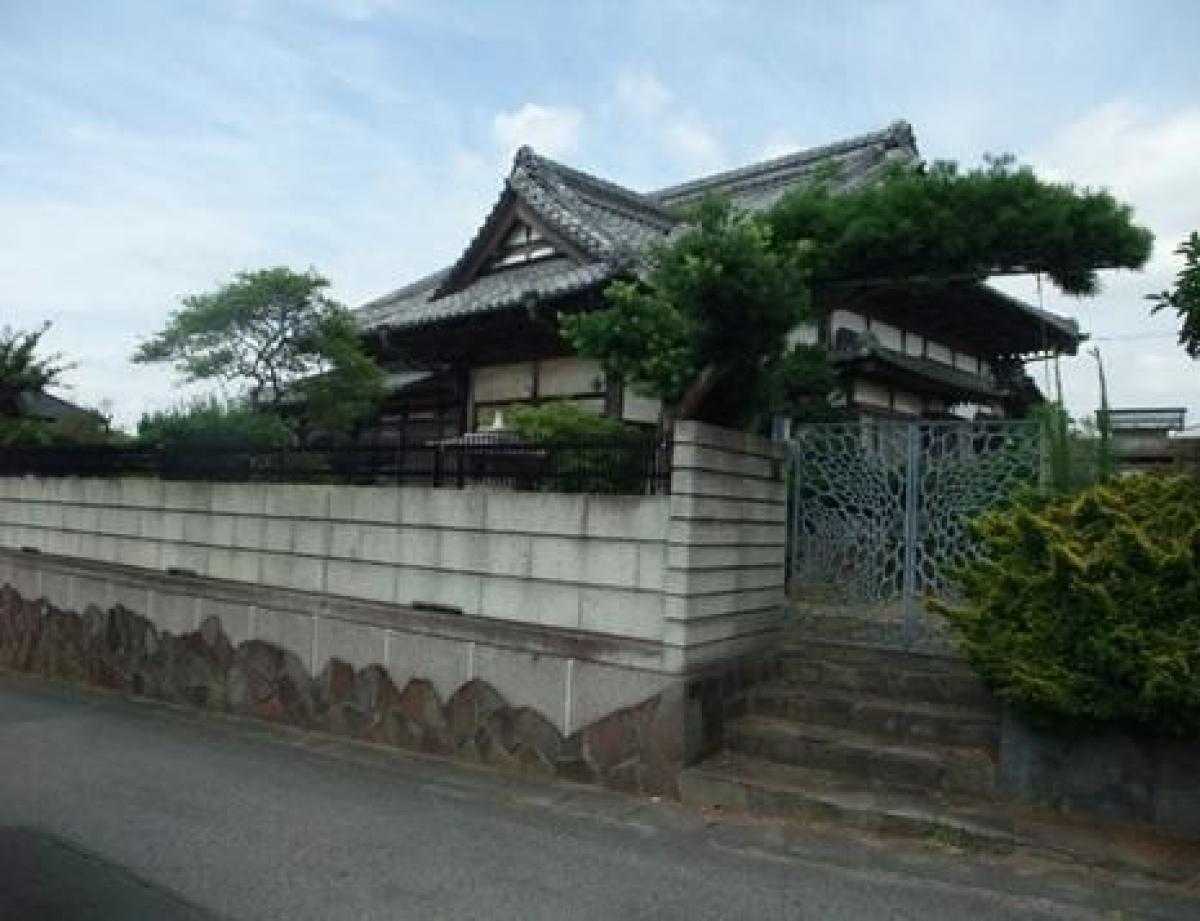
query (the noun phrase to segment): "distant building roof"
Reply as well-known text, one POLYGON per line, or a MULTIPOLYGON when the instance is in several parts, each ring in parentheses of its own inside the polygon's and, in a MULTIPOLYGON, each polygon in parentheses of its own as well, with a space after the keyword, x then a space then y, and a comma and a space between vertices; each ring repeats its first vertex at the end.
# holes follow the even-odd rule
POLYGON ((99 416, 94 410, 90 410, 51 394, 40 391, 26 391, 17 396, 17 410, 22 417, 47 421, 56 421, 69 416, 99 416))
POLYGON ((1183 431, 1186 417, 1186 408, 1174 407, 1148 407, 1146 408, 1117 408, 1101 411, 1102 420, 1106 418, 1113 434, 1136 433, 1162 433, 1183 431))

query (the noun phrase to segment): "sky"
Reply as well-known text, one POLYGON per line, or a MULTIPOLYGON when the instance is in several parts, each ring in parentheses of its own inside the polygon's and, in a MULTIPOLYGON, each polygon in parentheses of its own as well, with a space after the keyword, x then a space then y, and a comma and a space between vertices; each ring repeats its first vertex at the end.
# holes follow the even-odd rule
MULTIPOLYGON (((454 260, 494 202, 519 144, 641 190, 908 120, 924 157, 977 164, 985 154, 1009 152, 1044 176, 1111 190, 1157 235, 1154 257, 1143 273, 1106 273, 1102 296, 1080 302, 1043 289, 1043 306, 1077 318, 1101 351, 1113 406, 1188 406, 1190 425, 1200 424, 1200 367, 1176 345, 1174 317, 1150 317, 1144 295, 1167 287, 1180 264, 1172 250, 1200 221, 1200 71, 1193 62, 1200 20, 1197 2, 1059 2, 724 0, 433 2, 422 0, 0 0, 0 327, 53 324, 45 342, 75 362, 64 396, 112 411, 122 424, 186 397, 168 369, 128 363, 137 342, 160 328, 181 297, 213 289, 240 270, 275 265, 317 269, 331 280, 335 297, 353 307, 454 260)), ((1061 364, 1068 405, 1081 416, 1098 406, 1096 361, 1083 353, 1061 364)), ((1003 287, 1037 303, 1033 279, 1014 279, 1003 287)))

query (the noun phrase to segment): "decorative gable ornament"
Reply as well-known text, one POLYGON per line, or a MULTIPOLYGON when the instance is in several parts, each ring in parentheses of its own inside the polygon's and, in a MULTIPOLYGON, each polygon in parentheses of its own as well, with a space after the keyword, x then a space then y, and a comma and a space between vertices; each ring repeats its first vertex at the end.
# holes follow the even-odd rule
POLYGON ((510 228, 501 238, 493 250, 482 274, 561 255, 549 241, 535 228, 525 221, 518 219, 512 223, 510 228))

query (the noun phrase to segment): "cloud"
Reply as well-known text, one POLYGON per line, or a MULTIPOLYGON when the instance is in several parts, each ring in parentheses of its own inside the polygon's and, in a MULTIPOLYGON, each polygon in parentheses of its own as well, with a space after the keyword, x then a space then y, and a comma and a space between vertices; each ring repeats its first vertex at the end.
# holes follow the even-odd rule
MULTIPOLYGON (((1177 320, 1169 314, 1150 315, 1145 295, 1169 286, 1180 261, 1172 252, 1180 239, 1200 222, 1195 206, 1195 190, 1200 187, 1200 163, 1194 152, 1200 149, 1200 105, 1162 111, 1124 99, 1107 101, 1064 126, 1024 157, 1041 175, 1106 189, 1135 208, 1135 218, 1155 232, 1155 253, 1144 273, 1104 272, 1102 295, 1086 302, 1064 297, 1046 288, 1046 307, 1076 317, 1101 351, 1108 377, 1112 405, 1187 405, 1191 422, 1200 421, 1200 364, 1188 358, 1176 342, 1177 320)), ((1063 375, 1068 402, 1077 413, 1088 413, 1099 404, 1099 388, 1094 359, 1085 356, 1064 360, 1063 375)), ((1037 302, 1033 281, 1010 281, 1005 287, 1028 300, 1037 302)))
POLYGON ((714 169, 722 163, 722 156, 719 145, 711 131, 693 116, 680 116, 669 119, 662 127, 662 139, 665 147, 694 168, 699 169, 714 169))
POLYGON ((625 68, 616 80, 615 95, 618 111, 648 125, 651 130, 650 136, 660 150, 689 170, 698 171, 716 169, 723 160, 721 148, 714 134, 695 112, 681 109, 675 102, 676 96, 649 67, 625 68))
POLYGON ((1139 218, 1150 224, 1158 236, 1157 260, 1160 264, 1175 242, 1199 222, 1194 194, 1200 185, 1200 105, 1160 114, 1126 100, 1114 100, 1094 110, 1066 126, 1042 148, 1034 152, 1033 159, 1043 172, 1111 190, 1118 198, 1135 204, 1139 218))
POLYGON ((0 53, 0 109, 13 130, 0 140, 0 224, 22 228, 0 248, 0 319, 22 329, 53 321, 46 345, 76 361, 67 396, 89 404, 112 398, 120 423, 129 424, 143 412, 181 399, 166 368, 133 366, 127 360, 139 338, 159 328, 181 296, 210 289, 241 269, 270 265, 314 266, 333 280, 335 297, 353 306, 448 262, 495 193, 496 173, 471 168, 470 156, 433 158, 408 140, 419 136, 435 149, 465 148, 458 121, 441 100, 421 98, 387 76, 389 63, 333 38, 317 49, 250 24, 236 30, 193 28, 189 43, 163 41, 137 55, 101 44, 65 47, 45 61, 35 50, 10 46, 0 53), (395 131, 402 118, 409 133, 395 131))
POLYGON ((650 70, 642 68, 623 71, 617 82, 617 97, 620 104, 642 118, 652 118, 663 113, 673 99, 673 95, 650 70))
POLYGON ((493 119, 493 136, 499 147, 508 154, 523 145, 530 145, 541 153, 554 157, 568 155, 576 151, 584 115, 575 108, 550 106, 527 102, 515 111, 498 113, 493 119))

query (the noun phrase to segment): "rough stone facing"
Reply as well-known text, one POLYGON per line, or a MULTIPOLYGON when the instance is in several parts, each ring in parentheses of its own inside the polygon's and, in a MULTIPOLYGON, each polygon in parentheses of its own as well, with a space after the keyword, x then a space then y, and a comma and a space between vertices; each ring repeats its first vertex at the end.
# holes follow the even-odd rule
POLYGON ((157 628, 150 620, 124 606, 88 606, 82 614, 24 596, 9 584, 0 588, 0 668, 99 686, 183 704, 353 737, 439 755, 452 755, 506 769, 602 785, 634 792, 677 796, 677 775, 685 756, 683 688, 670 688, 640 704, 610 714, 566 736, 545 717, 530 707, 514 707, 486 681, 470 679, 444 701, 432 683, 417 676, 398 689, 385 668, 375 663, 356 670, 342 659, 329 659, 314 677, 294 652, 255 638, 234 646, 216 616, 205 618, 197 630, 177 634, 157 628))

